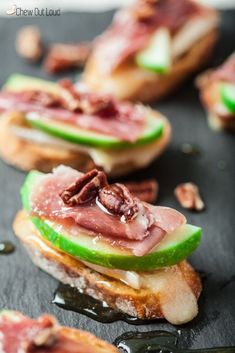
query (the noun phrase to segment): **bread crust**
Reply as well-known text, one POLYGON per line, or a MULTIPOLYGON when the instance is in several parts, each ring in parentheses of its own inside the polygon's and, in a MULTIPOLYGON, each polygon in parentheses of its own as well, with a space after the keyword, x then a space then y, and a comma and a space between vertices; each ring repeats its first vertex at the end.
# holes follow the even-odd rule
MULTIPOLYGON (((84 152, 75 150, 70 150, 64 147, 55 147, 44 145, 27 140, 25 140, 15 135, 11 130, 12 125, 20 126, 22 123, 22 115, 16 112, 5 115, 0 118, 0 155, 5 162, 24 171, 28 171, 35 169, 46 173, 51 171, 55 167, 61 164, 66 165, 83 172, 87 172, 96 166, 96 165, 91 156, 84 152)), ((119 158, 122 152, 123 155, 123 161, 114 163, 108 171, 104 166, 105 171, 112 177, 120 176, 144 167, 149 164, 152 160, 162 153, 168 144, 170 139, 171 133, 170 123, 163 116, 165 128, 162 137, 155 141, 149 144, 132 148, 133 152, 130 157, 125 158, 125 151, 121 152, 118 150, 108 152, 114 159, 119 158), (146 158, 152 157, 147 161, 146 165, 140 166, 139 163, 139 153, 146 153, 146 158)), ((153 111, 152 114, 159 114, 153 111)))
MULTIPOLYGON (((111 307, 141 319, 155 319, 164 317, 161 305, 162 300, 160 290, 159 292, 148 289, 134 289, 116 279, 110 278, 90 269, 81 262, 73 257, 54 248, 46 240, 42 238, 38 231, 30 220, 28 214, 24 211, 20 211, 16 217, 13 226, 15 233, 27 249, 33 262, 39 267, 63 283, 68 284, 89 295, 99 300, 104 301, 111 307)), ((180 270, 181 274, 197 300, 198 299, 202 289, 201 281, 199 276, 187 261, 183 261, 174 267, 180 270)))
POLYGON ((87 348, 95 353, 119 353, 119 350, 112 345, 105 341, 98 338, 94 335, 86 331, 81 330, 68 327, 59 326, 58 331, 61 335, 71 339, 78 342, 82 342, 82 343, 87 345, 87 348))
POLYGON ((121 65, 115 72, 104 78, 104 76, 99 73, 96 63, 95 56, 92 54, 86 66, 83 78, 84 83, 92 90, 96 92, 109 93, 122 100, 140 101, 145 103, 160 99, 172 91, 191 74, 204 66, 211 54, 217 40, 218 34, 216 28, 199 41, 184 55, 175 61, 169 74, 162 75, 158 75, 138 67, 133 61, 121 65))
POLYGON ((13 134, 10 127, 14 124, 19 125, 22 120, 21 114, 17 113, 11 113, 8 115, 2 116, 0 120, 0 153, 3 160, 7 163, 15 167, 24 171, 30 171, 32 168, 44 172, 50 172, 52 169, 60 164, 64 164, 85 172, 86 171, 94 166, 91 159, 83 153, 71 151, 63 148, 44 146, 33 142, 22 139, 13 134))

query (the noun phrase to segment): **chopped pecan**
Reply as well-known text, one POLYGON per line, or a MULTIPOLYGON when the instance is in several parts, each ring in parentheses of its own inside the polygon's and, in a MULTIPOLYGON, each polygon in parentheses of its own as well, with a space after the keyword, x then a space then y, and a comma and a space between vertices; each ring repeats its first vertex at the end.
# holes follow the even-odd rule
POLYGON ((139 182, 127 182, 123 184, 129 189, 130 193, 137 197, 142 201, 152 203, 156 200, 158 192, 158 188, 159 188, 157 181, 154 179, 148 179, 150 180, 146 180, 139 182))
POLYGON ((108 95, 103 95, 101 96, 97 94, 93 93, 89 93, 83 92, 79 93, 74 87, 73 83, 68 79, 64 79, 59 82, 60 86, 64 88, 69 94, 69 98, 67 101, 68 105, 67 108, 71 110, 75 110, 80 109, 86 114, 94 114, 100 112, 104 112, 108 111, 113 114, 115 113, 115 109, 113 101, 108 95))
POLYGON ((128 221, 133 219, 137 216, 138 210, 138 206, 136 201, 129 191, 124 185, 116 183, 117 184, 108 185, 101 189, 99 193, 99 200, 102 205, 112 214, 117 215, 121 217, 123 216, 127 222, 128 221))
POLYGON ((22 100, 25 101, 29 102, 38 103, 43 106, 48 107, 55 107, 60 106, 62 105, 62 101, 61 98, 51 93, 43 91, 36 90, 32 90, 30 91, 25 91, 21 93, 22 100))
POLYGON ((81 98, 79 93, 75 88, 73 84, 69 79, 66 78, 59 81, 59 85, 63 88, 64 92, 63 96, 64 98, 65 104, 65 108, 66 108, 71 111, 74 111, 81 110, 81 106, 80 101, 81 98))
POLYGON ((42 43, 40 30, 37 27, 33 26, 26 26, 19 30, 19 31, 17 35, 16 42, 16 50, 18 54, 18 55, 25 59, 35 62, 39 61, 42 56, 43 52, 43 48, 42 43))
POLYGON ((84 65, 90 53, 91 49, 91 44, 87 43, 70 44, 62 43, 53 44, 50 48, 47 56, 44 63, 44 68, 48 73, 53 74, 63 71, 79 67, 84 65))
POLYGON ((61 192, 60 196, 65 204, 69 206, 75 206, 83 204, 92 201, 98 194, 99 190, 108 184, 107 179, 105 173, 96 169, 94 169, 79 178, 66 189, 61 192))
POLYGON ((81 100, 81 105, 83 112, 87 113, 88 114, 93 114, 104 111, 114 109, 112 100, 111 100, 109 96, 105 95, 102 96, 102 97, 95 94, 90 94, 88 95, 84 95, 81 100))
POLYGON ((199 211, 203 210, 205 207, 204 203, 201 198, 200 196, 198 187, 193 183, 182 183, 175 188, 174 192, 177 199, 183 208, 199 211))

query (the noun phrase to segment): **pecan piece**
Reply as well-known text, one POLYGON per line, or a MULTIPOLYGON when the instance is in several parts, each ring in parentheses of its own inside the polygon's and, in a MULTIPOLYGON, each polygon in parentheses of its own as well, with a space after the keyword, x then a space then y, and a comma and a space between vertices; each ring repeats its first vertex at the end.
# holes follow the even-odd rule
POLYGON ((200 196, 198 187, 193 183, 182 183, 175 188, 174 192, 177 199, 183 208, 199 211, 203 210, 205 207, 204 203, 201 198, 200 196))
POLYGON ((43 106, 48 107, 57 107, 62 105, 63 103, 60 97, 59 97, 54 94, 47 92, 36 90, 32 90, 30 91, 25 91, 21 93, 21 97, 23 101, 29 102, 38 103, 43 106))
POLYGON ((142 201, 152 203, 156 200, 158 192, 159 187, 157 181, 154 179, 148 179, 150 180, 146 180, 139 182, 128 182, 124 183, 124 184, 128 189, 132 195, 139 198, 142 201))
POLYGON ((123 184, 115 183, 117 184, 108 185, 101 189, 99 193, 99 200, 102 205, 111 213, 118 216, 123 217, 127 222, 133 219, 137 216, 138 210, 138 206, 136 201, 127 188, 123 184))
POLYGON ((95 114, 99 112, 108 112, 113 115, 114 115, 116 111, 114 103, 112 99, 109 95, 104 95, 100 96, 100 95, 94 93, 80 92, 75 88, 72 82, 68 79, 62 79, 59 83, 62 88, 67 91, 69 95, 69 99, 67 99, 67 108, 70 110, 75 110, 79 109, 86 114, 95 114))
POLYGON ((84 94, 81 99, 81 107, 84 113, 89 114, 95 114, 99 112, 103 112, 107 111, 115 113, 115 108, 113 102, 108 95, 103 95, 102 97, 95 94, 84 94))
POLYGON ((19 56, 30 61, 35 62, 39 61, 42 56, 43 52, 43 47, 42 43, 40 30, 37 27, 33 26, 25 26, 18 32, 16 40, 16 50, 19 56))
POLYGON ((63 71, 79 67, 84 65, 90 53, 91 49, 91 45, 88 43, 66 44, 68 43, 59 43, 57 44, 53 44, 50 48, 47 56, 44 62, 44 68, 47 73, 54 74, 63 71))
POLYGON ((62 191, 59 195, 62 199, 65 204, 69 206, 75 206, 83 204, 92 201, 98 194, 99 190, 108 184, 107 179, 105 173, 96 169, 94 169, 80 177, 66 189, 62 191))

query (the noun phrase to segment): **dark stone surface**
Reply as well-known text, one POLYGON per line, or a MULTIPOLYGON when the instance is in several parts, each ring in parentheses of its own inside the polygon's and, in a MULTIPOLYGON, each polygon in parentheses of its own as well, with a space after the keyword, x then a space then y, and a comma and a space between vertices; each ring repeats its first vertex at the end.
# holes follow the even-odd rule
MULTIPOLYGON (((208 128, 203 110, 199 102, 197 92, 191 79, 164 102, 153 105, 169 117, 173 127, 173 140, 167 152, 147 170, 129 177, 139 179, 149 176, 155 176, 160 184, 160 194, 159 203, 181 209, 173 195, 173 189, 179 182, 192 181, 199 185, 207 207, 205 212, 199 214, 184 212, 190 223, 201 225, 204 231, 203 239, 200 247, 191 258, 193 265, 205 274, 203 294, 199 304, 200 314, 193 322, 181 327, 174 327, 163 321, 152 325, 135 327, 122 322, 110 324, 101 324, 79 314, 62 310, 51 303, 57 284, 55 280, 35 267, 31 262, 25 251, 15 238, 11 226, 16 211, 20 208, 19 189, 24 179, 24 174, 0 162, 0 240, 12 240, 17 250, 9 256, 0 256, 0 307, 20 310, 35 317, 44 312, 55 314, 61 323, 88 330, 107 340, 111 341, 124 332, 132 330, 144 331, 165 329, 171 331, 181 330, 180 345, 193 348, 227 345, 235 345, 235 281, 230 280, 235 276, 235 239, 234 235, 235 219, 234 213, 235 201, 234 182, 235 176, 234 149, 235 145, 234 136, 228 133, 214 133, 208 128), (196 157, 189 157, 180 151, 181 144, 186 142, 196 144, 201 148, 201 154, 196 157)), ((61 17, 28 19, 24 18, 11 19, 7 18, 0 19, 0 84, 3 84, 10 73, 18 72, 46 77, 39 66, 30 66, 15 55, 14 42, 17 29, 22 25, 34 23, 41 27, 45 41, 63 41, 89 40, 102 31, 110 21, 112 12, 96 14, 62 14, 61 17)), ((235 11, 223 13, 220 40, 211 66, 215 65, 223 61, 235 48, 235 30, 234 25, 235 11)), ((76 73, 69 73, 73 78, 76 73)))

